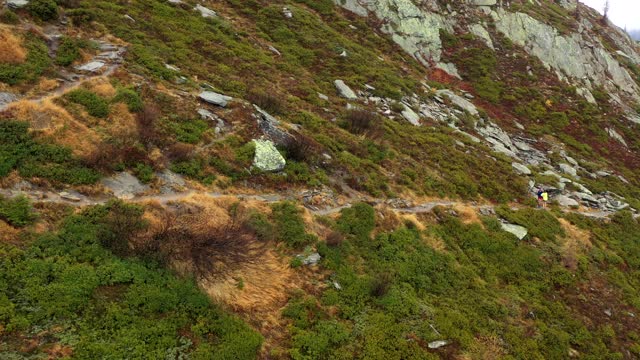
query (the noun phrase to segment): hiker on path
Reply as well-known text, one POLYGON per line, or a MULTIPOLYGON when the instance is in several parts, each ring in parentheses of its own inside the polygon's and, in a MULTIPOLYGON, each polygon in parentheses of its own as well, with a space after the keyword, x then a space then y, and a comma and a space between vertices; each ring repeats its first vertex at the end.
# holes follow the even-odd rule
POLYGON ((542 208, 543 206, 543 194, 544 192, 542 188, 538 187, 536 194, 537 196, 538 208, 542 208))
POLYGON ((547 207, 547 203, 549 199, 547 190, 543 190, 542 195, 541 193, 542 199, 542 207, 545 208, 547 207))

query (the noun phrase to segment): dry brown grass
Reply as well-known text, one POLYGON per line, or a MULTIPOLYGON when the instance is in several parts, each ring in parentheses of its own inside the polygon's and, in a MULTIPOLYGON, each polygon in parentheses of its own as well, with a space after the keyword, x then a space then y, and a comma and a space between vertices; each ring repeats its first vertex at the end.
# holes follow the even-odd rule
POLYGON ((100 96, 109 98, 116 95, 116 89, 108 82, 106 78, 98 78, 93 80, 88 83, 89 90, 90 90, 100 96))
POLYGON ((22 47, 22 43, 21 39, 12 34, 8 28, 0 28, 0 63, 18 64, 23 63, 26 59, 27 54, 26 50, 22 47))
POLYGON ((0 220, 0 242, 7 243, 16 243, 18 240, 19 235, 20 231, 14 228, 2 220, 0 220))
POLYGON ((590 238, 590 231, 580 229, 570 223, 564 219, 560 218, 558 219, 566 234, 561 248, 562 260, 565 267, 571 270, 577 270, 578 256, 587 252, 592 246, 590 238))
POLYGON ((112 106, 107 120, 104 125, 110 135, 115 138, 124 139, 133 139, 137 138, 138 131, 137 122, 135 116, 129 112, 127 105, 123 103, 117 103, 112 106))
POLYGON ((71 148, 74 154, 81 156, 88 154, 95 150, 97 145, 100 141, 99 136, 85 125, 76 119, 63 108, 57 105, 47 98, 40 104, 24 100, 19 101, 11 104, 7 110, 16 120, 28 122, 37 135, 48 136, 52 137, 57 143, 71 148))
POLYGON ((473 223, 482 224, 482 223, 475 208, 464 204, 457 204, 452 207, 458 214, 460 219, 463 223, 468 225, 473 223))
POLYGON ((499 359, 504 357, 506 355, 506 351, 504 348, 504 341, 496 336, 489 336, 483 337, 476 338, 474 343, 472 344, 468 353, 461 356, 460 359, 489 360, 499 359))
POLYGON ((58 81, 54 79, 50 79, 43 77, 42 78, 41 77, 37 86, 37 91, 40 92, 48 92, 53 90, 57 88, 59 85, 58 81))

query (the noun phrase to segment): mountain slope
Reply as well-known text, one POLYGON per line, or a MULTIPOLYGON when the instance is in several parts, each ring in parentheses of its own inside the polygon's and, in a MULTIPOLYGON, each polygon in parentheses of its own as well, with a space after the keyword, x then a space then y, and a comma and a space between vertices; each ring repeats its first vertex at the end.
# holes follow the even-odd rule
POLYGON ((637 314, 640 283, 637 272, 640 196, 640 48, 621 30, 601 19, 595 11, 573 1, 329 1, 124 1, 7 1, 0 17, 0 195, 1 263, 0 332, 5 356, 97 357, 130 353, 135 357, 270 358, 634 358, 640 351, 637 314), (552 197, 549 210, 535 209, 535 187, 545 187, 552 197), (210 300, 196 294, 191 278, 210 300), (145 318, 174 320, 149 324, 145 318), (130 324, 118 334, 120 321, 130 324), (67 299, 60 309, 56 297, 67 299))

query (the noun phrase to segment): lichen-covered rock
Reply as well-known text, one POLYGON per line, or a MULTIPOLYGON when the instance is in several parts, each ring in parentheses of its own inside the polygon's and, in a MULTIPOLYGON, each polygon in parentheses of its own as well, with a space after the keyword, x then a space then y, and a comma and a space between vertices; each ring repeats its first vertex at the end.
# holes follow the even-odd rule
POLYGON ((447 89, 441 89, 435 93, 440 96, 445 96, 449 98, 453 104, 468 112, 472 115, 477 115, 479 114, 475 105, 466 99, 456 94, 452 91, 447 89))
POLYGON ((285 168, 286 162, 271 140, 254 139, 253 142, 255 145, 255 153, 253 162, 253 166, 263 171, 271 172, 280 171, 285 168))
POLYGON ((518 225, 505 223, 501 223, 501 229, 512 234, 518 238, 520 240, 524 239, 528 233, 528 229, 524 227, 518 225))
POLYGON ((340 96, 349 100, 355 100, 357 99, 357 95, 355 93, 349 86, 345 84, 343 80, 336 80, 335 79, 334 84, 340 96))
POLYGON ((593 84, 604 87, 611 92, 617 92, 618 88, 640 101, 640 89, 626 69, 612 56, 596 38, 585 38, 587 32, 580 33, 561 34, 553 27, 537 20, 527 14, 518 12, 514 13, 498 8, 492 14, 497 29, 516 44, 522 46, 531 54, 537 57, 550 69, 557 70, 564 79, 577 84, 581 83, 587 88, 591 88, 593 84))

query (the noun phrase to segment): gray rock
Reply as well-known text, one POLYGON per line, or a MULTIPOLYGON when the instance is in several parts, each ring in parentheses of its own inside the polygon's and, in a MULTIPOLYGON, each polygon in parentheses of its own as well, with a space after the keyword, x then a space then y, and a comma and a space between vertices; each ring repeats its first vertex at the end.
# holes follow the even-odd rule
POLYGON ((428 348, 431 349, 437 349, 441 347, 445 346, 450 343, 449 342, 445 340, 440 340, 436 341, 430 342, 428 344, 428 348))
POLYGON ((292 135, 291 135, 280 127, 280 122, 274 117, 269 114, 265 111, 260 108, 256 105, 253 105, 257 113, 253 115, 257 120, 259 127, 267 139, 268 139, 280 146, 286 146, 290 144, 294 139, 292 135))
POLYGON ((193 9, 199 12, 200 12, 201 16, 205 18, 210 18, 217 17, 217 13, 214 11, 210 9, 199 4, 198 4, 193 9))
POLYGON ((563 195, 559 195, 554 198, 557 201, 560 206, 567 207, 578 207, 579 203, 575 200, 567 196, 563 195))
POLYGON ((127 172, 121 172, 113 176, 102 180, 102 184, 108 189, 111 190, 116 197, 124 199, 130 199, 148 190, 148 186, 143 184, 134 176, 127 172))
POLYGON ((575 177, 576 175, 577 177, 577 170, 573 167, 567 164, 563 163, 562 163, 558 165, 560 170, 564 173, 575 177))
POLYGON ((336 281, 333 281, 332 283, 335 289, 338 290, 342 290, 342 286, 336 281))
POLYGON ((165 68, 166 68, 173 71, 178 72, 181 70, 177 67, 169 64, 165 64, 165 68))
POLYGON ((506 223, 501 223, 501 226, 502 230, 510 233, 517 237, 520 240, 524 239, 527 235, 529 230, 524 227, 518 225, 506 223))
POLYGON ((9 8, 14 9, 18 9, 26 6, 29 2, 29 0, 7 0, 6 3, 9 8))
POLYGON ((134 18, 127 14, 123 16, 125 17, 124 18, 132 22, 136 22, 134 18))
POLYGON ((334 84, 340 96, 350 100, 356 100, 357 96, 354 91, 341 80, 336 80, 335 79, 334 84))
POLYGON ((87 72, 96 72, 103 68, 106 64, 102 61, 92 61, 85 64, 76 67, 77 70, 87 72))
POLYGON ((420 120, 420 116, 416 113, 410 107, 405 104, 402 104, 404 108, 402 112, 401 113, 402 116, 413 125, 416 126, 421 126, 420 120))
POLYGON ((455 64, 448 62, 447 63, 443 62, 438 62, 435 67, 444 71, 448 74, 455 77, 455 78, 462 79, 455 64))
POLYGON ((531 175, 532 173, 530 169, 526 166, 522 164, 515 162, 514 161, 511 165, 516 171, 517 172, 522 175, 531 175))
POLYGON ((329 100, 329 97, 327 95, 320 93, 318 93, 318 97, 322 100, 327 101, 329 100))
POLYGON ((467 3, 471 4, 469 5, 482 6, 491 6, 496 5, 497 1, 498 0, 467 0, 467 3))
POLYGON ((483 41, 489 48, 493 50, 494 48, 493 42, 491 37, 488 31, 487 30, 483 25, 479 24, 474 24, 468 27, 471 33, 475 35, 479 38, 483 40, 483 41))
POLYGON ((81 197, 76 195, 69 192, 64 191, 59 193, 60 198, 66 200, 70 201, 77 202, 81 201, 81 197))
POLYGON ((273 172, 276 171, 281 171, 287 165, 285 160, 277 149, 272 141, 268 140, 254 139, 253 142, 255 145, 255 153, 253 162, 253 166, 263 171, 273 172))
POLYGON ((450 90, 446 89, 441 89, 436 92, 437 95, 442 96, 447 96, 451 101, 455 105, 468 112, 473 115, 478 115, 477 109, 473 103, 462 97, 457 95, 450 90))
POLYGON ((184 179, 181 175, 175 173, 167 169, 163 170, 163 171, 156 173, 157 178, 162 182, 161 188, 161 192, 166 194, 167 193, 171 193, 175 191, 180 191, 184 190, 186 183, 184 179))
POLYGON ((302 263, 305 265, 317 265, 320 261, 322 257, 319 253, 315 252, 307 256, 301 254, 296 256, 300 259, 302 259, 302 263))
POLYGON ((216 92, 210 91, 205 91, 201 93, 200 92, 199 97, 200 99, 208 103, 222 107, 226 107, 229 101, 233 100, 232 99, 231 97, 220 94, 216 92))
POLYGON ((279 56, 281 56, 281 52, 277 49, 271 45, 270 46, 269 44, 268 49, 276 55, 279 56))
POLYGON ((0 92, 0 111, 4 108, 9 104, 18 100, 18 96, 12 93, 4 92, 0 92))
POLYGON ((615 129, 611 128, 606 128, 607 132, 612 138, 620 143, 626 147, 629 147, 624 139, 615 129))
POLYGON ((578 192, 574 192, 573 195, 574 196, 581 200, 589 202, 589 203, 598 204, 599 202, 596 198, 589 194, 585 193, 578 192))

